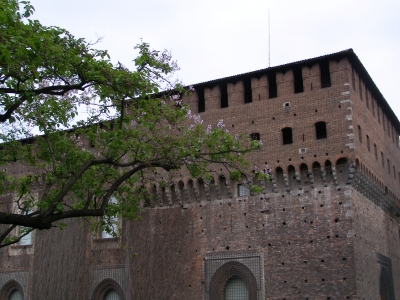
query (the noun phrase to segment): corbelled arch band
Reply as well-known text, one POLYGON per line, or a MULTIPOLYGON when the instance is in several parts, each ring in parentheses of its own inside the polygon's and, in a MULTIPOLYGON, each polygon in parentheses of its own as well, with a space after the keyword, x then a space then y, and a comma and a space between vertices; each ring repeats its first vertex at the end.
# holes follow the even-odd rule
POLYGON ((210 282, 210 289, 209 287, 210 295, 210 300, 224 300, 224 290, 226 285, 230 279, 234 277, 239 278, 244 281, 247 287, 249 295, 248 300, 257 300, 257 283, 256 279, 251 271, 248 267, 241 263, 236 261, 232 261, 226 263, 219 268, 214 274, 210 282))
POLYGON ((17 290, 21 293, 22 297, 22 299, 25 299, 23 289, 19 282, 15 281, 17 280, 12 279, 5 283, 0 289, 0 300, 7 300, 12 292, 15 290, 17 290))

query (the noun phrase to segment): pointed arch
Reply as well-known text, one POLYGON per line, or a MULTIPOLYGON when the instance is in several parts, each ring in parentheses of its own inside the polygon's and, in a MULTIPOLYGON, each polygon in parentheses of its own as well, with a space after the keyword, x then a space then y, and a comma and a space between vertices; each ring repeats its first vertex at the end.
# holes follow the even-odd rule
POLYGON ((119 300, 124 300, 125 298, 123 291, 119 284, 114 280, 110 278, 105 278, 107 279, 102 280, 95 288, 92 294, 91 300, 103 300, 105 296, 111 292, 118 294, 119 300))
POLYGON ((224 293, 226 285, 232 278, 238 278, 242 280, 246 285, 249 295, 248 300, 257 300, 257 282, 255 277, 249 268, 243 264, 239 262, 235 261, 230 261, 221 266, 214 274, 210 282, 210 300, 224 300, 224 293))
POLYGON ((18 292, 19 292, 22 297, 22 299, 25 299, 24 294, 23 288, 19 282, 13 279, 5 283, 1 289, 0 290, 0 299, 9 299, 9 298, 13 293, 18 292))

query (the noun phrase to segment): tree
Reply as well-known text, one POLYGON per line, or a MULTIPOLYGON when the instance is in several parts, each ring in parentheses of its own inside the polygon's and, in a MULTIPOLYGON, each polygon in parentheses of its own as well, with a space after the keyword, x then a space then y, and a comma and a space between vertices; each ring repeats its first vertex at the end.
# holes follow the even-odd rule
POLYGON ((172 81, 170 77, 178 68, 168 51, 160 52, 151 50, 148 44, 142 43, 137 46, 139 54, 134 61, 137 69, 130 71, 120 63, 113 65, 107 52, 94 49, 92 44, 74 36, 66 30, 58 27, 47 27, 30 18, 34 10, 29 2, 13 0, 0 0, 0 147, 0 164, 11 167, 19 166, 24 170, 22 175, 12 175, 2 170, 0 175, 0 221, 0 248, 16 243, 32 231, 66 226, 61 220, 72 218, 84 218, 109 232, 113 231, 115 215, 129 219, 135 219, 142 203, 150 198, 149 185, 156 182, 164 186, 170 183, 174 170, 185 169, 191 176, 211 180, 210 164, 218 163, 225 166, 233 178, 240 179, 244 172, 246 164, 243 154, 260 146, 260 142, 229 134, 221 121, 217 126, 204 128, 199 117, 192 114, 181 100, 181 96, 192 90, 172 81), (39 186, 39 192, 35 192, 34 186, 39 186))

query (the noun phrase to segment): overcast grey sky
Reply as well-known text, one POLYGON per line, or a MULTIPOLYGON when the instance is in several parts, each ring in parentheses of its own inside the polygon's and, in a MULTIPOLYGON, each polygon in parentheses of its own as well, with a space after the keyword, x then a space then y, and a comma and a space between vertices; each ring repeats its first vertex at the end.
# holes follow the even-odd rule
POLYGON ((396 114, 400 119, 400 99, 398 95, 400 63, 400 0, 337 0, 333 1, 321 0, 204 0, 200 1, 170 0, 150 0, 144 1, 112 0, 30 0, 36 9, 34 17, 46 25, 54 25, 66 28, 77 37, 82 37, 94 41, 98 36, 104 39, 96 48, 108 50, 114 63, 118 61, 129 67, 133 67, 132 60, 136 54, 133 48, 142 39, 156 49, 166 49, 171 50, 181 69, 177 75, 186 85, 251 71, 268 67, 268 7, 270 10, 271 38, 271 66, 283 64, 353 48, 374 81, 396 114))

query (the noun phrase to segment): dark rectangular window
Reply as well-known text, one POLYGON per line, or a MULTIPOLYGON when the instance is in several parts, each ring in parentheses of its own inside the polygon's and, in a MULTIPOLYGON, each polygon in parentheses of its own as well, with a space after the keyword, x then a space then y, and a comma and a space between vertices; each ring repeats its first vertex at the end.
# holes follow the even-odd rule
POLYGON ((291 144, 293 143, 292 132, 292 128, 288 127, 281 129, 282 133, 282 135, 283 145, 287 144, 291 144))
POLYGON ((370 139, 368 135, 366 135, 367 147, 367 148, 370 153, 370 139))
POLYGON ((222 83, 218 86, 220 87, 221 99, 221 108, 229 107, 228 106, 228 96, 227 87, 227 83, 222 83))
POLYGON ((250 136, 251 140, 260 140, 260 133, 254 132, 256 133, 251 133, 250 136))
POLYGON ((294 87, 295 93, 299 93, 304 92, 303 81, 302 73, 302 69, 301 67, 297 67, 293 69, 294 81, 294 87))
POLYGON ((315 123, 316 137, 316 139, 322 139, 327 138, 326 123, 322 121, 320 122, 315 123))
POLYGON ((319 64, 320 70, 321 88, 331 87, 331 80, 329 66, 329 61, 323 61, 319 64))
POLYGON ((382 167, 384 167, 385 164, 384 159, 384 155, 382 151, 381 154, 382 167))
POLYGON ((251 78, 247 78, 243 80, 244 88, 244 102, 247 103, 251 103, 252 101, 252 93, 251 82, 251 78))
POLYGON ((198 112, 205 112, 205 102, 204 91, 204 87, 200 87, 197 89, 198 101, 198 112))
POLYGON ((276 98, 277 96, 277 89, 276 74, 274 73, 272 73, 268 75, 269 89, 269 98, 276 98))
POLYGON ((390 165, 390 161, 391 160, 387 159, 387 165, 389 175, 391 171, 390 165))

